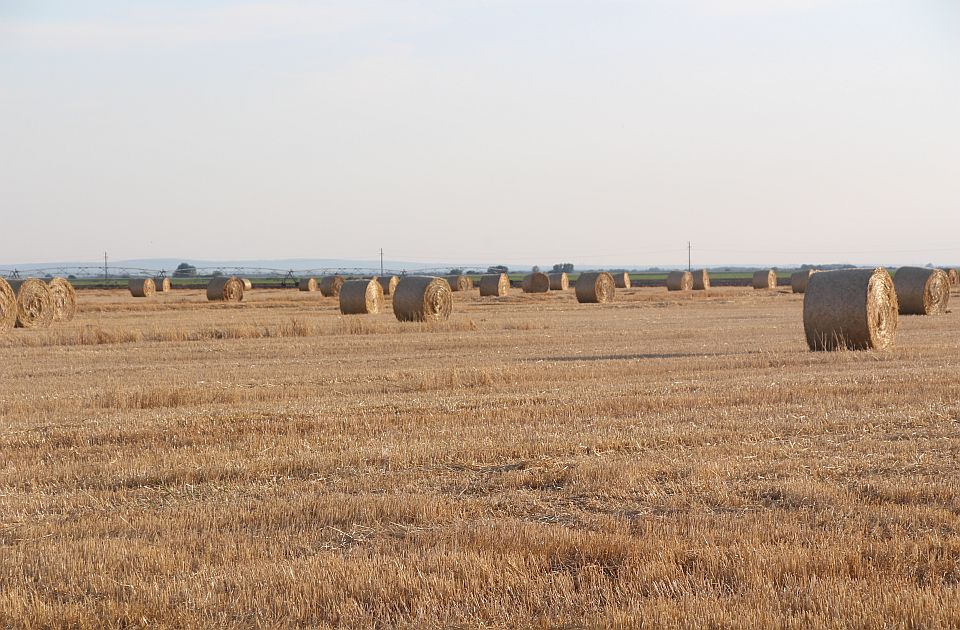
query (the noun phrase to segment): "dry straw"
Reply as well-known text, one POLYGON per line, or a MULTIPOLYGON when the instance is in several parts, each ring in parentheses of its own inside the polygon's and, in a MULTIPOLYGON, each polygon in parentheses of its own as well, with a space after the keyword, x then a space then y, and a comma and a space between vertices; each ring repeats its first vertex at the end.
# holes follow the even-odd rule
POLYGON ((627 288, 631 287, 631 282, 630 278, 629 273, 625 272, 610 272, 610 274, 614 280, 616 288, 627 288))
POLYGON ((525 276, 522 281, 522 289, 524 293, 547 293, 550 289, 550 280, 547 274, 540 272, 535 272, 525 276))
POLYGON ((384 295, 392 295, 394 292, 397 285, 400 281, 399 277, 394 275, 379 277, 377 279, 382 289, 384 295))
POLYGON ((135 297, 149 297, 154 295, 156 291, 156 287, 154 279, 150 278, 133 278, 128 281, 128 286, 132 296, 135 297))
POLYGON ((348 280, 342 285, 339 295, 339 306, 342 314, 378 314, 382 311, 383 303, 383 290, 377 279, 348 280))
POLYGON ((687 271, 671 271, 668 275, 666 282, 667 289, 670 291, 685 291, 692 290, 694 282, 693 276, 694 275, 687 271))
POLYGON ((509 293, 510 283, 508 275, 504 273, 498 274, 483 275, 480 280, 479 285, 481 296, 493 296, 498 297, 507 295, 509 293))
POLYGON ((569 289, 569 278, 567 272, 560 272, 558 273, 552 273, 548 274, 550 285, 550 290, 557 290, 564 291, 569 289))
POLYGON ((954 286, 960 285, 960 273, 957 269, 951 268, 946 271, 951 285, 954 286))
POLYGON ((339 275, 324 276, 320 281, 319 288, 323 296, 328 297, 338 297, 341 288, 345 281, 344 277, 339 275))
POLYGON ((75 316, 77 309, 77 297, 76 292, 73 286, 67 279, 57 277, 48 282, 52 298, 53 318, 53 322, 64 322, 71 321, 75 316))
POLYGON ((893 281, 885 268, 871 269, 850 269, 821 272, 812 275, 809 279, 804 298, 803 313, 804 330, 809 348, 815 351, 847 349, 857 350, 890 348, 894 343, 898 321, 898 303, 893 281))
POLYGON ((777 286, 777 273, 771 269, 769 270, 758 271, 753 274, 752 285, 754 289, 775 289, 777 286))
POLYGON ((709 275, 706 269, 701 269, 693 272, 693 290, 709 290, 711 287, 709 275))
POLYGON ((448 282, 443 278, 423 276, 405 276, 397 286, 393 299, 393 308, 396 318, 400 321, 440 321, 448 319, 452 310, 452 291, 448 282))
POLYGON ((9 284, 5 279, 0 278, 0 335, 12 329, 15 325, 17 317, 17 296, 9 284))
POLYGON ((49 327, 53 320, 54 314, 52 294, 47 284, 38 278, 26 278, 28 279, 11 281, 10 286, 17 296, 17 312, 16 327, 28 329, 49 327))
POLYGON ((469 290, 473 288, 473 282, 468 276, 462 275, 450 275, 445 277, 445 278, 450 286, 452 291, 456 292, 469 290))
POLYGON ((917 267, 901 267, 896 272, 893 279, 899 305, 899 315, 937 315, 946 314, 950 296, 950 283, 948 275, 943 270, 917 267))
POLYGON ((310 277, 300 279, 298 283, 298 287, 299 291, 306 292, 314 292, 318 290, 318 284, 315 278, 310 277))
POLYGON ((246 278, 241 278, 241 282, 243 283, 245 292, 246 291, 254 289, 253 288, 252 282, 250 279, 246 278))
POLYGON ((155 289, 158 292, 167 292, 171 291, 172 287, 171 281, 168 277, 164 276, 159 276, 154 279, 155 289))
POLYGON ((212 279, 207 286, 207 298, 211 301, 222 301, 237 302, 242 301, 244 293, 244 286, 242 280, 236 277, 219 276, 212 279))
POLYGON ((581 273, 576 283, 575 288, 576 296, 579 303, 608 303, 613 301, 615 297, 616 284, 612 275, 606 272, 589 272, 587 273, 581 273))

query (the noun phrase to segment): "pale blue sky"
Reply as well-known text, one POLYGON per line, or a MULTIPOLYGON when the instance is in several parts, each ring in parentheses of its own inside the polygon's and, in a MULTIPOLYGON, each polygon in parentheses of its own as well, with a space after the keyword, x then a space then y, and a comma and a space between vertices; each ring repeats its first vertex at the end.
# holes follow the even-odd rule
POLYGON ((478 262, 682 264, 692 239, 698 264, 827 262, 960 263, 960 3, 955 0, 747 0, 350 2, 0 1, 0 263, 98 259, 106 249, 112 258, 181 257, 216 259, 307 257, 370 259, 383 246, 391 259, 478 262))

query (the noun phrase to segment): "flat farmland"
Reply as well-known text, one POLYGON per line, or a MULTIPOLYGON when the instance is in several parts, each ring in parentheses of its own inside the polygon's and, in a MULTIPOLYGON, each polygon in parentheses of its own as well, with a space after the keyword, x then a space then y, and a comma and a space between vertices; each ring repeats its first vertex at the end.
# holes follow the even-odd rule
POLYGON ((619 290, 613 305, 578 305, 572 291, 480 299, 477 290, 454 294, 454 315, 442 324, 400 324, 389 311, 377 316, 340 316, 335 299, 287 290, 253 290, 240 305, 208 303, 200 290, 180 290, 136 300, 125 291, 83 290, 76 320, 44 331, 16 330, 0 338, 0 627, 102 628, 449 627, 950 628, 960 626, 960 327, 957 316, 901 317, 897 345, 891 352, 810 353, 803 338, 802 295, 732 288, 683 295, 656 288, 619 290))

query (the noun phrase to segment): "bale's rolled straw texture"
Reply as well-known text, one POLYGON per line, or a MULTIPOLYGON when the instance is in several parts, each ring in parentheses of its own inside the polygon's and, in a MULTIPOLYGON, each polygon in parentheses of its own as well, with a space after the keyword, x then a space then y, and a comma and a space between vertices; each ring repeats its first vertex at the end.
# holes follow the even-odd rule
POLYGON ((450 286, 452 291, 456 292, 469 290, 473 288, 472 280, 468 276, 462 275, 450 275, 445 277, 445 278, 450 286))
POLYGON ((666 284, 668 291, 687 291, 693 289, 693 282, 694 282, 692 273, 685 271, 673 271, 668 274, 666 284))
POLYGON ((322 295, 326 297, 338 297, 341 288, 345 281, 344 277, 339 275, 333 275, 331 276, 326 276, 321 279, 319 286, 322 295))
POLYGON ((777 276, 775 270, 768 270, 758 271, 753 274, 752 285, 754 289, 775 289, 777 286, 777 276))
POLYGON ((709 275, 706 269, 700 269, 692 272, 693 278, 693 284, 692 286, 693 290, 708 290, 711 288, 709 275))
POLYGON ((345 282, 340 289, 339 298, 340 310, 342 314, 378 314, 382 311, 383 303, 383 289, 376 279, 367 280, 350 280, 345 282))
POLYGON ((535 272, 525 276, 522 281, 522 291, 525 293, 547 293, 550 289, 550 280, 547 274, 540 272, 535 272))
POLYGON ((616 288, 627 288, 631 287, 631 281, 628 272, 610 272, 612 277, 614 280, 616 288))
POLYGON ((149 297, 154 295, 156 291, 155 281, 151 278, 133 278, 128 281, 128 286, 132 296, 135 297, 149 297))
POLYGON ((448 319, 451 313, 453 304, 452 291, 448 282, 443 278, 423 276, 405 276, 397 285, 393 298, 393 308, 396 318, 400 321, 440 321, 448 319))
POLYGON ((15 325, 17 317, 17 296, 9 284, 5 279, 0 278, 0 335, 12 329, 15 325))
POLYGON ((241 282, 243 283, 245 292, 246 291, 254 289, 253 288, 252 282, 250 279, 246 278, 241 278, 241 282))
POLYGON ((945 270, 947 274, 950 281, 951 286, 957 286, 960 282, 960 272, 956 269, 951 268, 946 270, 945 270))
POLYGON ((950 296, 950 284, 948 276, 943 270, 917 267, 901 267, 896 272, 893 279, 899 305, 899 315, 937 315, 946 314, 950 296))
POLYGON ((384 295, 392 295, 394 292, 396 287, 400 280, 398 276, 393 275, 389 276, 378 277, 377 279, 382 289, 384 295))
POLYGON ((171 280, 167 277, 163 276, 154 278, 155 291, 160 292, 167 292, 171 291, 172 287, 171 280))
POLYGON ((847 349, 857 350, 890 348, 894 343, 898 321, 898 303, 893 281, 885 268, 871 269, 850 269, 821 272, 812 275, 809 279, 804 298, 803 315, 804 329, 809 349, 816 351, 847 349))
POLYGON ((54 313, 53 306, 53 300, 50 289, 46 283, 36 278, 28 278, 24 280, 16 280, 9 283, 17 298, 17 308, 16 327, 28 329, 49 327, 53 320, 54 313))
POLYGON ((808 269, 806 270, 802 270, 791 274, 790 282, 793 293, 805 293, 811 275, 817 271, 808 269))
POLYGON ((315 278, 310 277, 300 279, 298 283, 298 287, 299 291, 306 292, 314 292, 318 290, 318 284, 315 278))
POLYGON ((508 295, 510 287, 510 281, 507 274, 502 273, 500 274, 491 274, 482 276, 479 283, 480 293, 481 297, 488 296, 493 296, 498 297, 508 295))
POLYGON ((612 275, 606 272, 591 272, 580 274, 575 286, 577 301, 581 303, 608 303, 613 301, 615 297, 616 284, 612 275))
POLYGON ((242 301, 244 293, 244 286, 242 280, 236 277, 219 276, 212 279, 209 283, 207 289, 207 298, 211 301, 222 301, 237 302, 242 301))
POLYGON ((564 291, 569 289, 569 278, 567 272, 560 272, 558 273, 552 273, 548 274, 550 285, 550 290, 557 290, 564 291))
POLYGON ((72 284, 67 279, 57 277, 48 282, 52 298, 53 318, 53 322, 62 322, 71 321, 75 316, 77 309, 77 299, 76 292, 72 284))

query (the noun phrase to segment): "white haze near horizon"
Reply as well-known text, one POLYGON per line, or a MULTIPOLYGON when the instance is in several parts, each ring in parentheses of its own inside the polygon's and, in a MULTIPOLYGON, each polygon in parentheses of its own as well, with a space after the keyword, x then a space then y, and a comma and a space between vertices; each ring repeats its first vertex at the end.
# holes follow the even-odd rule
POLYGON ((673 265, 686 264, 686 241, 694 242, 694 265, 822 263, 957 264, 960 257, 960 3, 951 0, 738 0, 317 2, 90 1, 0 0, 0 262, 48 261, 151 258, 230 259, 307 258, 374 259, 382 246, 390 259, 418 261, 673 265))

